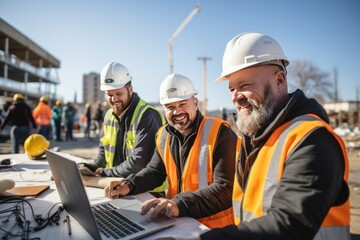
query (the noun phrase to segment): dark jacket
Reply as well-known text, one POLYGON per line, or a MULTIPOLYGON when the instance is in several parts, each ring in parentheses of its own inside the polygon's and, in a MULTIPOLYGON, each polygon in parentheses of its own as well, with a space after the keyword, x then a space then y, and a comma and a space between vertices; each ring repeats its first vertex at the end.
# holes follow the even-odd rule
MULTIPOLYGON (((232 206, 231 200, 234 175, 235 153, 235 149, 237 138, 236 134, 228 126, 222 125, 219 132, 217 142, 214 150, 213 161, 213 173, 214 180, 212 184, 205 188, 193 192, 189 191, 183 192, 179 189, 179 194, 173 199, 179 208, 180 212, 180 216, 189 216, 195 218, 202 218, 227 209, 232 206)), ((135 194, 151 190, 161 185, 166 178, 166 173, 165 166, 157 150, 156 150, 148 166, 136 175, 132 175, 127 178, 127 182, 131 182, 129 186, 131 190, 130 194, 135 194)), ((166 125, 166 131, 170 133, 170 150, 173 156, 177 166, 178 179, 181 182, 181 176, 190 150, 198 133, 198 129, 203 117, 198 110, 194 126, 193 133, 183 138, 181 134, 170 125, 166 125)), ((178 185, 181 186, 180 182, 178 185)))
POLYGON ((14 126, 22 126, 31 127, 31 124, 34 130, 37 126, 32 115, 32 111, 30 107, 22 100, 15 102, 12 103, 12 104, 9 108, 4 119, 4 120, 1 125, 0 129, 4 129, 7 124, 14 126))
MULTIPOLYGON (((129 106, 125 113, 118 119, 119 127, 117 130, 117 140, 113 165, 114 167, 104 170, 102 176, 121 177, 126 177, 132 173, 136 173, 145 167, 150 160, 155 150, 155 135, 157 131, 163 124, 158 112, 150 108, 145 111, 142 116, 136 131, 136 140, 133 153, 127 161, 126 158, 126 144, 125 146, 126 133, 129 128, 131 119, 137 105, 140 100, 139 96, 135 92, 129 106)), ((105 168, 106 164, 104 145, 100 142, 98 155, 94 162, 99 167, 105 168)))
MULTIPOLYGON (((201 239, 281 239, 301 240, 308 239, 313 239, 327 213, 331 207, 342 204, 349 198, 349 188, 343 179, 344 171, 344 161, 342 152, 338 143, 332 134, 323 128, 319 128, 309 135, 303 141, 286 160, 285 168, 277 190, 272 200, 271 207, 265 216, 253 220, 249 222, 244 222, 237 226, 232 225, 225 228, 207 232, 201 236, 201 239)), ((247 149, 242 149, 242 154, 238 160, 241 161, 241 169, 237 169, 238 173, 244 180, 240 185, 245 186, 248 174, 259 150, 270 136, 273 131, 283 124, 301 115, 313 113, 328 123, 328 117, 325 111, 318 102, 313 99, 306 98, 300 89, 289 95, 290 99, 285 107, 268 127, 254 139, 246 138, 247 149)))

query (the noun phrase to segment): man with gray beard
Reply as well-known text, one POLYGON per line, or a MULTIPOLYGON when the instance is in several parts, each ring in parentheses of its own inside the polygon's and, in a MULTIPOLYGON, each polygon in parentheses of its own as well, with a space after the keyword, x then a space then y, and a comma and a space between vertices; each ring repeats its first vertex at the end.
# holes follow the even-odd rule
POLYGON ((275 104, 271 90, 270 85, 266 85, 264 91, 264 96, 267 96, 263 105, 258 106, 253 100, 249 99, 243 99, 238 101, 234 103, 236 107, 244 103, 241 102, 244 101, 251 105, 253 111, 249 113, 243 113, 239 110, 238 115, 234 114, 234 119, 236 119, 236 125, 239 131, 249 136, 253 136, 257 131, 257 130, 267 126, 270 123, 274 113, 275 104))
POLYGON ((286 70, 289 62, 279 44, 272 38, 261 33, 250 32, 238 35, 228 42, 223 59, 223 71, 217 81, 228 80, 232 101, 236 108, 235 121, 242 139, 240 153, 237 158, 233 194, 234 225, 211 230, 201 235, 200 239, 289 239, 296 240, 313 239, 320 240, 350 239, 349 227, 350 223, 349 189, 347 183, 349 165, 345 145, 329 125, 328 116, 322 107, 316 100, 307 98, 300 89, 288 94, 286 70))

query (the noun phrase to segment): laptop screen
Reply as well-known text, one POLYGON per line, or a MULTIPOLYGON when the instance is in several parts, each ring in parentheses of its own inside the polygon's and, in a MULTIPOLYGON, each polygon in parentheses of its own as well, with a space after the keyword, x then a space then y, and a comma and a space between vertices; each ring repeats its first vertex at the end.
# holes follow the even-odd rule
MULTIPOLYGON (((102 227, 102 225, 99 221, 94 214, 84 187, 76 162, 52 151, 46 150, 46 154, 52 174, 61 200, 66 211, 81 224, 84 229, 95 239, 101 239, 101 236, 105 237, 107 236, 101 228, 102 232, 101 234, 99 230, 99 225, 102 227)), ((117 210, 111 209, 113 214, 117 215, 121 214, 131 221, 139 224, 142 226, 143 230, 120 239, 132 239, 140 237, 160 230, 171 226, 176 223, 176 219, 164 217, 159 218, 155 220, 150 220, 149 215, 140 215, 141 202, 133 197, 131 196, 120 198, 121 199, 105 201, 106 202, 110 202, 117 210)))

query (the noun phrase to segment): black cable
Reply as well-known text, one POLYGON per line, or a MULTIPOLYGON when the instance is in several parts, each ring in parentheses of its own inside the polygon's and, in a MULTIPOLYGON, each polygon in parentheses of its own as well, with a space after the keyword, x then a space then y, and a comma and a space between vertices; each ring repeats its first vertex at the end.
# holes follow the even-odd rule
POLYGON ((22 228, 24 229, 23 222, 24 224, 22 217, 21 219, 21 215, 20 210, 22 209, 18 207, 14 210, 14 214, 16 219, 17 226, 18 225, 22 228))
POLYGON ((62 205, 58 207, 58 208, 52 215, 51 212, 58 204, 62 204, 59 202, 54 204, 49 210, 44 219, 40 213, 36 215, 32 206, 30 202, 25 199, 17 197, 11 197, 3 200, 0 200, 0 204, 15 204, 15 205, 1 211, 0 210, 0 214, 10 213, 5 220, 2 221, 2 223, 8 223, 10 218, 14 215, 15 221, 14 226, 7 230, 1 227, 0 228, 1 231, 6 232, 2 239, 7 239, 8 237, 12 238, 13 237, 20 237, 23 239, 29 239, 30 233, 36 232, 40 230, 53 223, 59 226, 60 214, 64 209, 62 205), (31 221, 27 219, 26 214, 25 207, 26 203, 31 211, 32 217, 38 226, 31 227, 31 221), (12 229, 16 227, 17 226, 23 229, 21 234, 12 234, 12 229))
POLYGON ((25 223, 24 232, 23 230, 23 235, 22 239, 24 240, 28 240, 29 239, 29 235, 31 231, 30 230, 30 222, 28 219, 25 223))
MULTIPOLYGON (((22 203, 23 204, 24 202, 27 203, 30 208, 33 218, 35 219, 35 214, 32 206, 26 199, 18 197, 9 197, 11 198, 7 198, 1 201, 0 200, 0 205, 5 203, 7 202, 12 203, 16 203, 18 204, 14 206, 18 206, 17 205, 22 203)), ((23 207, 24 209, 24 206, 23 207)))
POLYGON ((59 225, 60 215, 64 208, 61 206, 59 206, 59 207, 56 212, 55 212, 50 216, 51 211, 58 203, 57 203, 53 205, 53 206, 49 211, 45 220, 44 218, 43 224, 36 227, 32 229, 35 232, 40 230, 44 228, 48 225, 51 225, 52 223, 56 223, 54 224, 59 225))

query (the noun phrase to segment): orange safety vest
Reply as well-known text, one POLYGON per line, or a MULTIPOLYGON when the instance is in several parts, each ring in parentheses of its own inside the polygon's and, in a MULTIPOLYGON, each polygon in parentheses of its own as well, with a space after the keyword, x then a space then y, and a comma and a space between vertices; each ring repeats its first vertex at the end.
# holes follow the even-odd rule
MULTIPOLYGON (((241 221, 247 222, 265 215, 269 209, 273 198, 282 176, 287 158, 298 145, 301 144, 305 137, 320 127, 325 127, 328 131, 334 135, 342 150, 344 157, 345 170, 343 178, 347 182, 349 168, 345 145, 340 137, 334 133, 333 129, 327 124, 314 115, 304 115, 296 118, 291 121, 284 124, 275 130, 259 152, 250 172, 248 178, 244 193, 238 182, 237 174, 235 174, 235 181, 233 189, 233 205, 235 224, 240 224, 241 221)), ((317 240, 350 239, 349 229, 350 223, 350 205, 348 199, 345 203, 339 206, 331 207, 320 228, 314 239, 317 240)))
POLYGON ((37 125, 43 126, 47 126, 50 125, 51 121, 51 116, 52 112, 50 107, 46 104, 42 102, 39 102, 37 106, 35 108, 33 112, 33 116, 37 125))
MULTIPOLYGON (((204 116, 204 118, 200 124, 196 138, 187 158, 183 173, 181 177, 181 191, 195 191, 201 188, 206 187, 213 182, 213 152, 216 145, 216 141, 219 130, 222 124, 227 124, 224 120, 204 116)), ((175 162, 170 150, 170 134, 164 131, 165 126, 162 126, 158 131, 156 141, 157 149, 160 154, 165 165, 169 186, 167 194, 171 200, 178 192, 179 187, 178 185, 179 181, 175 162)), ((210 228, 220 228, 234 223, 232 207, 210 216, 202 218, 197 220, 203 224, 210 228)))

